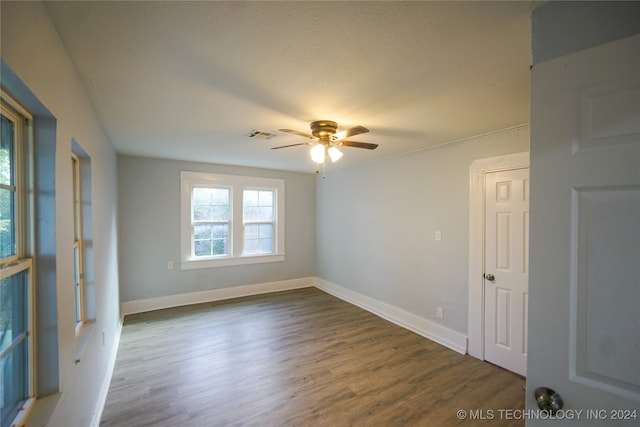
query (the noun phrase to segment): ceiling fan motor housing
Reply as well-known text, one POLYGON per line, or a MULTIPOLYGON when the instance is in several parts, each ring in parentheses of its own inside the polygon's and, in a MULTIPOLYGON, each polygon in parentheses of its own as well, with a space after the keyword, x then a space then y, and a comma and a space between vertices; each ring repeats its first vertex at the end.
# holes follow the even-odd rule
POLYGON ((310 124, 313 136, 319 138, 320 140, 329 142, 332 136, 337 132, 337 128, 338 124, 336 122, 327 120, 318 120, 320 121, 315 121, 310 124))

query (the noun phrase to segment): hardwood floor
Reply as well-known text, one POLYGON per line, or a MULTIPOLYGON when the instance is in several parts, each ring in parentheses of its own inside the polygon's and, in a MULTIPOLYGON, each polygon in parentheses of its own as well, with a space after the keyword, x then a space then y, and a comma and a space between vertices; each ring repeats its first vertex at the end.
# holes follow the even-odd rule
POLYGON ((297 290, 127 316, 123 328, 115 369, 101 422, 101 427, 178 426, 450 426, 458 425, 523 426, 525 422, 500 416, 500 409, 524 410, 523 378, 498 367, 455 352, 314 288, 297 290), (486 415, 493 413, 493 420, 459 420, 456 413, 460 409, 486 415))

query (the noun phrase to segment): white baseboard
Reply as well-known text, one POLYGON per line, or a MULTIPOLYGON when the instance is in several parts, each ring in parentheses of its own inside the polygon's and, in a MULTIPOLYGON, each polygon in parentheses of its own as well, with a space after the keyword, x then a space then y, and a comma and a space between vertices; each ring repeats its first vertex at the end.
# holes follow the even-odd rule
POLYGON ((467 350, 467 336, 458 332, 416 315, 405 311, 394 306, 390 305, 324 280, 320 279, 316 279, 316 287, 347 302, 353 304, 408 330, 438 343, 461 354, 466 354, 467 350))
POLYGON ((95 411, 94 411, 90 426, 93 427, 99 427, 100 422, 106 401, 115 366, 121 335, 124 318, 122 314, 115 332, 115 336, 112 344, 106 372, 100 389, 95 411))
POLYGON ((257 284, 226 288, 197 292, 136 300, 124 302, 121 305, 122 314, 125 315, 161 309, 228 299, 274 292, 315 286, 315 277, 302 278, 257 284))

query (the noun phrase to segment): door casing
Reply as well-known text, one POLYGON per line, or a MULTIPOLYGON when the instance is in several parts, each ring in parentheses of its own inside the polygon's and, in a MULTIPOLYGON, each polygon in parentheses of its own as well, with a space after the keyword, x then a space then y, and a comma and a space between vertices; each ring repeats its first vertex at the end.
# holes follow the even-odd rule
POLYGON ((484 251, 485 238, 484 234, 485 214, 485 177, 487 173, 514 169, 529 168, 529 151, 501 156, 474 160, 470 166, 469 250, 469 269, 468 284, 469 288, 468 313, 468 354, 484 361, 484 251))

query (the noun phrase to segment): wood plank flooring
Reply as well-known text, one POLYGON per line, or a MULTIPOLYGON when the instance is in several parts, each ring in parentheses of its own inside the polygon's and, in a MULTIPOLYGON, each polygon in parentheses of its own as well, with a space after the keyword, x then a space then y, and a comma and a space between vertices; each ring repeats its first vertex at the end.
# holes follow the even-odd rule
POLYGON ((489 425, 493 427, 524 426, 524 421, 499 418, 500 409, 524 410, 523 378, 493 365, 457 353, 314 288, 297 290, 126 316, 113 377, 101 421, 101 427, 228 426, 422 426, 489 425), (494 411, 494 420, 459 420, 456 414, 459 409, 494 411))

